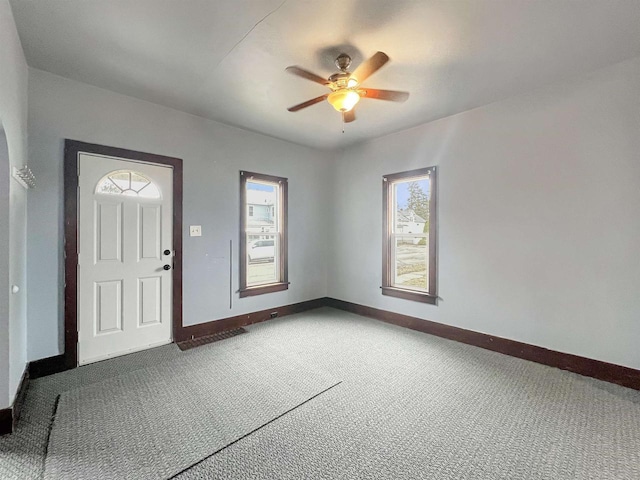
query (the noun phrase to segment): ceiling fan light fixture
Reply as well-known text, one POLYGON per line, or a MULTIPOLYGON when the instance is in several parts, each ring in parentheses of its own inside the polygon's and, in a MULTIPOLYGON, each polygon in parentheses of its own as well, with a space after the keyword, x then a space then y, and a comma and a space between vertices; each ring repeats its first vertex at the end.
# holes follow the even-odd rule
POLYGON ((334 109, 340 112, 347 112, 351 110, 357 104, 360 99, 360 95, 356 91, 348 89, 339 89, 329 94, 327 99, 330 104, 334 107, 334 109))
POLYGON ((348 69, 351 63, 351 58, 346 54, 340 54, 336 60, 335 64, 340 71, 333 74, 326 79, 297 66, 290 66, 285 69, 290 73, 330 88, 330 92, 288 108, 289 112, 297 112, 308 107, 321 103, 326 99, 333 108, 342 114, 343 123, 350 123, 355 121, 356 117, 353 109, 361 98, 399 102, 405 102, 409 96, 408 92, 367 88, 361 88, 361 83, 363 82, 387 63, 390 58, 383 52, 379 51, 360 64, 352 74, 348 69))

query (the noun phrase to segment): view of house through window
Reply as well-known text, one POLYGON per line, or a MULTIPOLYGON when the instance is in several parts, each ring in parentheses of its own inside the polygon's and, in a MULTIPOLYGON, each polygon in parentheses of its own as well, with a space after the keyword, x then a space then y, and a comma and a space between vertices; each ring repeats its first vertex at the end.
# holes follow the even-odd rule
POLYGON ((276 282, 279 278, 278 271, 278 250, 276 246, 278 242, 278 219, 276 214, 278 199, 278 185, 254 181, 246 181, 246 203, 249 214, 247 218, 246 230, 247 248, 247 285, 250 286, 276 282))
POLYGON ((428 291, 428 245, 429 215, 429 178, 416 178, 405 181, 400 181, 393 183, 393 210, 395 217, 392 235, 393 241, 394 275, 393 286, 428 291))
POLYGON ((286 281, 286 213, 286 179, 242 172, 246 175, 241 176, 242 192, 244 215, 242 238, 243 245, 241 273, 241 296, 244 296, 242 292, 252 292, 245 294, 267 293, 257 288, 263 286, 283 285, 286 281))
POLYGON ((432 201, 432 195, 435 188, 435 167, 386 176, 384 184, 386 202, 385 223, 385 257, 383 265, 383 294, 393 294, 394 290, 384 289, 387 287, 426 295, 435 294, 435 229, 431 225, 434 215, 434 205, 432 201))

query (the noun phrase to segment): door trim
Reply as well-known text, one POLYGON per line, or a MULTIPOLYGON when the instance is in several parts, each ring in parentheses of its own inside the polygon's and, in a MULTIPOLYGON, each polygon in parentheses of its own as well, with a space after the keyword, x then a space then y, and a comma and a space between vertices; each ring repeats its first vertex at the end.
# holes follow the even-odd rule
POLYGON ((66 139, 64 153, 64 270, 65 276, 64 299, 64 363, 67 368, 74 368, 78 366, 78 320, 77 316, 78 260, 78 163, 79 153, 97 154, 145 163, 173 166, 173 246, 175 254, 173 260, 172 325, 173 341, 180 337, 180 333, 183 327, 182 310, 182 219, 183 173, 182 159, 66 139))

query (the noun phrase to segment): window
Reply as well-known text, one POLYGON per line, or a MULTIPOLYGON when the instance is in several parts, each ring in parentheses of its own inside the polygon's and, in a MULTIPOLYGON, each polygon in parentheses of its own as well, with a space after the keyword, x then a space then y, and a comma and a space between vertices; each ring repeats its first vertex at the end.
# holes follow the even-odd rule
POLYGON ((244 297, 288 289, 287 264, 287 179, 278 177, 240 171, 241 212, 240 227, 240 297, 244 297))
POLYGON ((144 175, 134 171, 124 170, 120 170, 109 173, 98 182, 95 193, 99 194, 137 196, 144 198, 160 198, 160 192, 156 185, 144 175))
POLYGON ((436 203, 437 185, 436 166, 389 175, 383 177, 383 274, 382 294, 432 304, 437 304, 436 251, 436 203))

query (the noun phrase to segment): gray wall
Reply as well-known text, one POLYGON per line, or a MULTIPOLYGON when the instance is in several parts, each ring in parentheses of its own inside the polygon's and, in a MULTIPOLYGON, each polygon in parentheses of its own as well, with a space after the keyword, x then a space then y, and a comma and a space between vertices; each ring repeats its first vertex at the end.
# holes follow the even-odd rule
MULTIPOLYGON (((62 139, 69 138, 180 157, 185 161, 185 225, 203 224, 203 238, 185 238, 184 320, 187 325, 327 295, 350 301, 640 369, 640 302, 636 291, 640 281, 640 255, 636 244, 640 234, 640 163, 637 156, 640 149, 640 57, 579 78, 329 154, 240 130, 35 70, 30 70, 30 155, 40 183, 29 200, 29 360, 61 353, 62 327, 62 139), (380 295, 381 210, 381 175, 430 165, 439 165, 439 278, 441 303, 436 307, 380 295), (287 292, 239 300, 234 294, 234 309, 228 309, 228 243, 231 238, 237 248, 239 168, 290 177, 291 289, 287 292)), ((233 290, 237 290, 237 259, 234 255, 233 290)))
POLYGON ((0 0, 0 129, 4 129, 7 145, 0 148, 5 156, 0 162, 0 229, 4 230, 0 238, 0 329, 0 408, 5 408, 12 403, 26 363, 26 191, 13 179, 9 180, 10 166, 20 167, 26 163, 27 143, 27 84, 28 70, 16 29, 10 5, 7 0, 0 0), (8 292, 11 283, 21 287, 21 292, 10 296, 8 292), (9 192, 5 191, 8 184, 9 192), (6 157, 8 151, 8 164, 6 157), (9 206, 7 211, 7 199, 9 206))
POLYGON ((346 149, 336 159, 330 279, 327 293, 332 297, 640 369, 640 247, 640 57, 581 77, 346 149), (439 307, 380 295, 381 271, 382 175, 433 165, 439 166, 439 307))
POLYGON ((326 295, 326 270, 327 236, 322 226, 327 224, 328 183, 329 175, 322 152, 228 126, 32 69, 29 79, 29 98, 30 158, 40 185, 29 198, 29 306, 28 359, 32 360, 62 353, 63 332, 62 196, 63 192, 62 163, 64 138, 72 139, 182 158, 184 162, 184 248, 183 321, 186 326, 263 309, 304 301, 326 295), (233 309, 229 308, 229 240, 233 241, 233 291, 238 290, 239 173, 241 169, 289 178, 289 269, 290 290, 241 299, 234 293, 233 309), (202 225, 203 237, 188 237, 189 224, 202 225))

